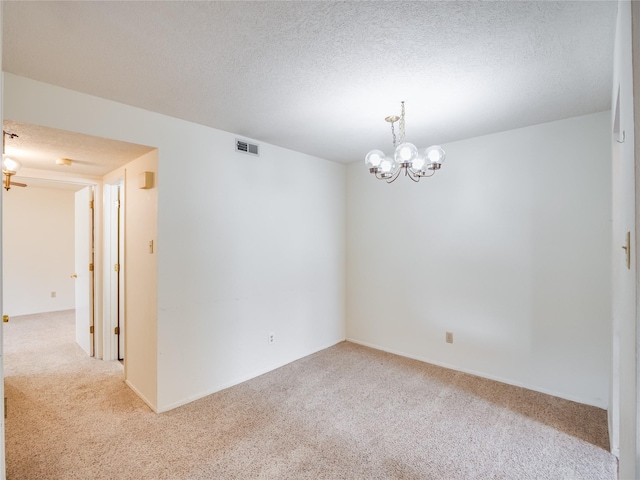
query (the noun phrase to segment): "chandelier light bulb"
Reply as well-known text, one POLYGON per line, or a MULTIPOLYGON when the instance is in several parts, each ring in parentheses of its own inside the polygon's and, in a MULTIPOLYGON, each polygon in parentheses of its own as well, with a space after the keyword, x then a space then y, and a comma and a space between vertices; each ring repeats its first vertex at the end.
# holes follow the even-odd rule
POLYGON ((372 150, 366 155, 365 159, 365 163, 369 169, 378 168, 386 155, 380 150, 372 150))
POLYGON ((412 162, 411 167, 416 173, 425 172, 427 168, 427 160, 426 160, 424 155, 419 154, 412 162))
POLYGON ((446 155, 445 151, 438 145, 434 145, 426 149, 425 155, 430 163, 433 165, 437 165, 439 167, 444 162, 446 155))
POLYGON ((2 163, 2 168, 4 172, 8 172, 13 174, 17 172, 21 165, 18 161, 14 160, 9 157, 4 157, 2 163))
POLYGON ((380 169, 382 173, 386 175, 386 174, 390 175, 393 174, 398 166, 398 164, 393 157, 389 156, 386 156, 382 161, 380 164, 380 169))
POLYGON ((401 164, 411 163, 418 155, 418 151, 415 145, 409 142, 405 142, 398 145, 394 153, 394 157, 397 163, 401 164))

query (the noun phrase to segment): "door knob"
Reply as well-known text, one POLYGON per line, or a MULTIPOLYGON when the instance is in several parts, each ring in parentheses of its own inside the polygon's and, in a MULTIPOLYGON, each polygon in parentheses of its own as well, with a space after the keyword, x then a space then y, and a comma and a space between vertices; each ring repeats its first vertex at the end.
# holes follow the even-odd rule
POLYGON ((76 275, 75 273, 71 275, 71 278, 77 278, 77 273, 76 275))
POLYGON ((9 315, 3 315, 3 321, 4 323, 8 323, 9 321, 9 315))

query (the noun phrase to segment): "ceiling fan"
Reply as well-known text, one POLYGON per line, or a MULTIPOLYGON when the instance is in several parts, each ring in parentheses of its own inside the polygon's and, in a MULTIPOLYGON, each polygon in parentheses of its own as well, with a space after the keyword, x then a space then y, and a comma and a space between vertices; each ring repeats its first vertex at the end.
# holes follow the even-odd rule
POLYGON ((3 158, 2 161, 2 173, 4 174, 3 183, 4 188, 8 191, 12 186, 23 187, 27 187, 27 184, 16 182, 11 181, 11 177, 17 173, 17 171, 21 166, 19 162, 5 155, 5 140, 6 136, 13 138, 18 137, 18 135, 13 133, 8 132, 3 130, 2 153, 3 158))
POLYGON ((5 173, 4 186, 5 190, 9 190, 11 186, 20 187, 27 187, 28 185, 24 183, 11 181, 9 176, 5 173), (8 186, 7 185, 8 182, 8 186))

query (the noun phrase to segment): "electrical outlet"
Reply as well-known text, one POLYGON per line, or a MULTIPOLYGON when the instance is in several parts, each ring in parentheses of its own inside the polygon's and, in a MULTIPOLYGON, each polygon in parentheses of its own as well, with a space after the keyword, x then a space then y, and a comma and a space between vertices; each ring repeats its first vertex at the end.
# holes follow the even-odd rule
POLYGON ((453 333, 451 332, 446 332, 446 343, 453 343, 453 333))
POLYGON ((275 341, 275 335, 272 331, 268 336, 268 342, 269 344, 273 344, 275 341))
POLYGON ((53 291, 51 293, 51 298, 56 298, 56 293, 57 292, 53 291))

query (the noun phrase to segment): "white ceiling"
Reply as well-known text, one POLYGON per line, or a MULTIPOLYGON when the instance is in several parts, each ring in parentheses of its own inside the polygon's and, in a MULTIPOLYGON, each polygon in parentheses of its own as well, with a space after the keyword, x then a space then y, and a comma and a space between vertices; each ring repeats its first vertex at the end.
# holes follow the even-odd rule
POLYGON ((8 72, 225 130, 236 134, 340 162, 360 161, 371 148, 391 149, 391 133, 383 117, 398 113, 401 99, 407 102, 407 139, 421 147, 609 109, 612 80, 612 57, 617 1, 430 2, 154 2, 57 2, 3 1, 3 70, 8 72))
POLYGON ((153 148, 145 146, 40 126, 8 120, 3 120, 3 131, 10 133, 15 133, 18 137, 5 136, 5 153, 12 158, 19 161, 24 166, 32 169, 47 170, 54 170, 59 172, 96 177, 101 177, 123 165, 153 150, 153 148), (62 158, 69 159, 73 163, 69 166, 58 166, 55 161, 62 158))

